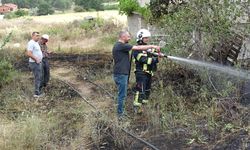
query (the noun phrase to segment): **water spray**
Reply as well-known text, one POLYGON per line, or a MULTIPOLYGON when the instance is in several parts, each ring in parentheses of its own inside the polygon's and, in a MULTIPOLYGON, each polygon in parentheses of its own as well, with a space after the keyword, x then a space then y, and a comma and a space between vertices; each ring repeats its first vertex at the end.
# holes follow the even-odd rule
POLYGON ((247 79, 250 80, 250 72, 248 71, 243 70, 241 69, 237 69, 230 67, 222 65, 211 63, 195 60, 183 58, 180 57, 168 56, 168 58, 174 61, 182 62, 182 63, 194 65, 201 67, 203 67, 209 69, 214 70, 225 73, 229 74, 229 75, 238 77, 243 79, 247 79))
MULTIPOLYGON (((232 76, 238 77, 242 79, 246 79, 250 80, 250 72, 241 69, 237 69, 230 67, 218 64, 201 61, 191 59, 187 58, 184 58, 172 56, 159 52, 161 53, 150 53, 153 55, 157 57, 157 56, 167 58, 176 62, 178 62, 186 65, 187 64, 193 65, 206 68, 207 69, 216 70, 216 71, 228 74, 232 76)), ((160 40, 159 45, 161 48, 165 47, 166 43, 165 41, 161 41, 160 40)))

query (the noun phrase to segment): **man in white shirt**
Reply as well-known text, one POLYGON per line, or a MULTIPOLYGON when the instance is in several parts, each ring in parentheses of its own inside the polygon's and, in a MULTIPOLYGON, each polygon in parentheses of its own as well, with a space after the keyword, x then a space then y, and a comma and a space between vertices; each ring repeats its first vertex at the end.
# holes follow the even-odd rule
POLYGON ((34 97, 38 97, 42 96, 41 89, 40 89, 42 70, 41 70, 42 65, 41 63, 43 56, 41 49, 38 42, 40 37, 39 32, 33 32, 31 36, 33 38, 28 42, 26 55, 29 57, 29 66, 31 69, 34 75, 35 81, 35 92, 34 97))

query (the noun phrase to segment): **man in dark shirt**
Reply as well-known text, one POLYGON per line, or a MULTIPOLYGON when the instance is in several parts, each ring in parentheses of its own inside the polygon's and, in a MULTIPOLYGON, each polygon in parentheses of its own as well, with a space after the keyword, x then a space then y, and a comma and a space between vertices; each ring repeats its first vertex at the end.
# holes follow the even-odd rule
POLYGON ((128 81, 128 77, 130 70, 129 50, 145 50, 154 48, 155 49, 160 50, 160 48, 159 46, 151 45, 141 45, 133 46, 129 44, 128 43, 131 38, 129 33, 126 31, 121 31, 119 34, 119 39, 115 44, 113 48, 112 53, 114 61, 114 69, 113 74, 114 80, 118 88, 118 107, 117 111, 118 115, 118 119, 121 120, 124 115, 124 102, 126 98, 127 94, 128 81))

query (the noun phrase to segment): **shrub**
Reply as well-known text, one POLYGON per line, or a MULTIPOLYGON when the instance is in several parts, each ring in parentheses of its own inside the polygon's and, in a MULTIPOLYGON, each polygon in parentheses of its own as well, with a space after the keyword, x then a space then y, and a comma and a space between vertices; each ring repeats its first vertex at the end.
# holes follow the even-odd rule
MULTIPOLYGON (((7 60, 5 57, 4 52, 2 53, 0 53, 0 55, 2 59, 0 61, 0 88, 5 84, 9 82, 13 79, 14 74, 14 70, 12 64, 8 61, 7 60)), ((3 47, 8 43, 12 35, 12 33, 13 32, 9 33, 7 37, 5 38, 3 42, 0 46, 0 52, 4 51, 3 50, 3 47)))
POLYGON ((75 6, 74 11, 77 12, 85 12, 86 11, 83 7, 79 6, 75 6))
POLYGON ((29 15, 33 16, 37 16, 38 8, 37 7, 35 8, 31 8, 29 11, 29 15))
POLYGON ((30 12, 20 9, 15 12, 13 13, 18 17, 27 16, 29 13, 30 12))
POLYGON ((37 15, 44 15, 53 14, 54 12, 54 11, 51 6, 52 5, 50 5, 46 3, 43 3, 39 5, 38 8, 37 15))
POLYGON ((90 20, 86 20, 82 21, 82 23, 80 25, 81 28, 87 31, 88 30, 94 30, 92 29, 100 27, 104 25, 104 20, 100 18, 96 18, 98 19, 90 20))
POLYGON ((12 64, 6 60, 0 60, 0 86, 1 88, 4 84, 8 83, 13 79, 14 75, 14 70, 12 64))
POLYGON ((129 16, 133 14, 133 12, 136 12, 140 14, 147 20, 149 20, 149 18, 151 15, 151 14, 150 10, 146 7, 140 7, 139 3, 135 0, 119 0, 119 6, 118 4, 119 11, 121 14, 125 14, 125 15, 129 16))
POLYGON ((6 19, 10 19, 17 18, 17 17, 14 12, 11 12, 4 15, 5 20, 6 19))
POLYGON ((18 10, 14 12, 7 13, 4 17, 4 18, 9 19, 17 18, 20 17, 29 15, 29 12, 24 10, 18 9, 20 10, 18 10))
POLYGON ((104 8, 103 6, 104 10, 118 10, 118 4, 106 4, 105 6, 104 4, 104 8))
POLYGON ((135 0, 119 0, 119 10, 121 14, 124 14, 130 16, 128 15, 132 15, 132 13, 138 9, 139 5, 137 1, 135 0))

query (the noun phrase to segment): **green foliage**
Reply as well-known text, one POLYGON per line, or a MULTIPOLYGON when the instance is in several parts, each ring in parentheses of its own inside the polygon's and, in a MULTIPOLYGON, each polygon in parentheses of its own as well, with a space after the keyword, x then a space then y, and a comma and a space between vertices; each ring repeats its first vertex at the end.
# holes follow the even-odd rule
POLYGON ((29 12, 25 10, 20 9, 14 12, 7 13, 4 17, 4 18, 9 19, 17 18, 20 17, 29 15, 29 12))
POLYGON ((122 14, 124 14, 128 16, 132 15, 135 11, 136 12, 143 16, 146 20, 149 20, 149 18, 151 15, 151 13, 147 6, 145 7, 140 7, 139 2, 138 4, 137 0, 119 0, 119 6, 118 4, 119 12, 122 14))
POLYGON ((5 45, 9 42, 11 37, 12 37, 12 32, 10 32, 6 38, 5 38, 3 42, 0 46, 0 52, 2 50, 5 45))
POLYGON ((15 74, 12 64, 8 61, 4 59, 0 61, 0 87, 1 87, 7 83, 10 83, 8 82, 12 81, 13 78, 15 74))
POLYGON ((100 18, 97 18, 93 20, 85 20, 81 22, 80 27, 86 31, 93 30, 104 25, 104 20, 100 18))
MULTIPOLYGON (((14 72, 15 74, 13 67, 9 61, 7 61, 7 57, 6 59, 3 54, 0 53, 0 57, 2 55, 0 62, 0 87, 1 87, 5 84, 10 82, 13 78, 14 76, 14 72)), ((3 50, 3 47, 9 42, 12 35, 12 32, 10 32, 6 38, 5 38, 3 42, 0 46, 0 52, 4 51, 3 50)))
POLYGON ((79 6, 75 6, 74 11, 77 12, 85 12, 86 11, 83 7, 79 6))
POLYGON ((47 3, 43 3, 39 4, 38 8, 37 15, 44 15, 53 14, 54 12, 54 11, 51 6, 52 5, 50 5, 47 3))
POLYGON ((103 9, 106 10, 118 10, 118 4, 107 4, 103 6, 103 9))
POLYGON ((152 23, 159 25, 170 38, 166 40, 168 44, 168 48, 170 49, 172 54, 177 55, 182 55, 187 56, 191 51, 195 51, 198 56, 201 57, 205 56, 208 50, 210 50, 215 42, 222 38, 226 38, 231 33, 237 18, 239 16, 243 13, 243 7, 239 7, 239 3, 227 0, 219 3, 214 1, 206 0, 194 0, 181 5, 168 4, 168 12, 172 13, 162 14, 160 18, 151 18, 152 23))
POLYGON ((5 20, 6 19, 10 19, 17 18, 17 16, 12 12, 10 12, 4 15, 5 20))
POLYGON ((38 8, 36 7, 37 8, 33 8, 29 9, 29 15, 33 16, 37 16, 38 8))
POLYGON ((93 9, 98 10, 103 10, 102 0, 90 0, 92 1, 88 0, 74 0, 75 4, 82 7, 87 10, 93 9))
POLYGON ((71 5, 72 5, 72 1, 70 0, 55 0, 53 3, 53 7, 58 8, 56 9, 63 10, 70 9, 71 5))
POLYGON ((14 12, 17 17, 27 16, 29 13, 28 11, 22 10, 20 9, 14 12))
POLYGON ((137 11, 140 6, 139 5, 137 1, 135 0, 119 0, 119 10, 121 14, 124 14, 130 16, 128 15, 132 15, 133 12, 137 11))

